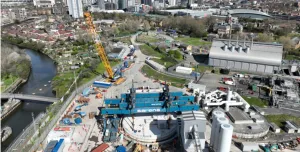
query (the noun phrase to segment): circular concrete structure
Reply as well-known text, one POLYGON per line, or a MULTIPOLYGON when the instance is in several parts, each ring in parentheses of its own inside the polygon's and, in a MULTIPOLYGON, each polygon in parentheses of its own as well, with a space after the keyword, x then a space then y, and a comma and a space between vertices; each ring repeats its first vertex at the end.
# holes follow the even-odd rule
POLYGON ((172 139, 176 136, 177 126, 177 120, 172 116, 170 117, 169 126, 168 124, 169 116, 165 115, 155 115, 151 116, 137 116, 132 119, 132 117, 125 117, 122 122, 122 125, 124 129, 125 133, 125 135, 133 140, 144 143, 163 142, 167 140, 172 139))

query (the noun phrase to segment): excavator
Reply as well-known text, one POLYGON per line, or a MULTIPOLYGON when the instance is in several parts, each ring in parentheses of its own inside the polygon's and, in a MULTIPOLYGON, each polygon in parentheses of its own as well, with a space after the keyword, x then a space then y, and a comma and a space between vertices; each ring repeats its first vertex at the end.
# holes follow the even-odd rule
POLYGON ((125 78, 121 77, 121 73, 117 71, 121 71, 120 70, 116 70, 116 72, 113 72, 112 67, 111 67, 105 51, 104 48, 96 31, 95 25, 93 23, 92 17, 90 12, 86 12, 84 13, 86 24, 88 25, 90 34, 91 34, 95 42, 95 47, 101 60, 103 63, 105 68, 108 75, 107 83, 108 82, 113 82, 118 85, 119 84, 125 81, 125 78))

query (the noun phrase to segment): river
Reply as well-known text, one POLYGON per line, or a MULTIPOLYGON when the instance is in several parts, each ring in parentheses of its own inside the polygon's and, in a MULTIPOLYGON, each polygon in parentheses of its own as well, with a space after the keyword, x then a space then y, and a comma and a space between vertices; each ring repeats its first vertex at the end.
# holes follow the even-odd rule
MULTIPOLYGON (((55 95, 52 91, 51 86, 51 81, 56 74, 56 66, 51 58, 42 53, 30 50, 25 50, 28 55, 30 56, 31 60, 31 67, 32 67, 30 75, 27 82, 18 88, 15 92, 19 93, 28 94, 32 94, 51 97, 55 97, 55 95)), ((12 135, 4 142, 2 143, 1 147, 1 151, 7 148, 8 145, 21 133, 24 128, 32 122, 32 117, 31 113, 33 112, 35 117, 40 113, 46 110, 46 108, 49 104, 30 103, 30 101, 22 102, 21 106, 10 115, 1 122, 1 126, 10 126, 13 131, 12 135)))

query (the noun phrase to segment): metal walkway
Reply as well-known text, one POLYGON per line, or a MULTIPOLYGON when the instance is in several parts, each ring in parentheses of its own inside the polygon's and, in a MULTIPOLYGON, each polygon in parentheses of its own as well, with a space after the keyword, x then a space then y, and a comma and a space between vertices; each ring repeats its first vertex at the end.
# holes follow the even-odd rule
POLYGON ((42 102, 46 102, 53 103, 59 100, 58 98, 47 97, 34 95, 20 94, 3 93, 2 93, 1 94, 1 99, 6 99, 13 98, 23 100, 30 100, 42 102))

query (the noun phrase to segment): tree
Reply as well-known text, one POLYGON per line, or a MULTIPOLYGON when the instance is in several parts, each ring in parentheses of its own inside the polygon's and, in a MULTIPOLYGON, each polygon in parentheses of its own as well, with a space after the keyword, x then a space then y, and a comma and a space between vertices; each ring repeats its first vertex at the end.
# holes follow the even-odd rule
POLYGON ((278 42, 282 44, 285 52, 287 52, 291 50, 292 50, 293 46, 290 38, 285 36, 281 36, 278 40, 278 42))
POLYGON ((151 27, 148 21, 146 19, 144 22, 144 29, 145 31, 149 31, 151 27))
POLYGON ((256 41, 265 42, 272 42, 273 40, 273 36, 271 36, 265 33, 259 33, 257 38, 255 39, 256 41))
POLYGON ((120 30, 116 27, 115 26, 112 30, 114 35, 115 36, 120 34, 120 30))

